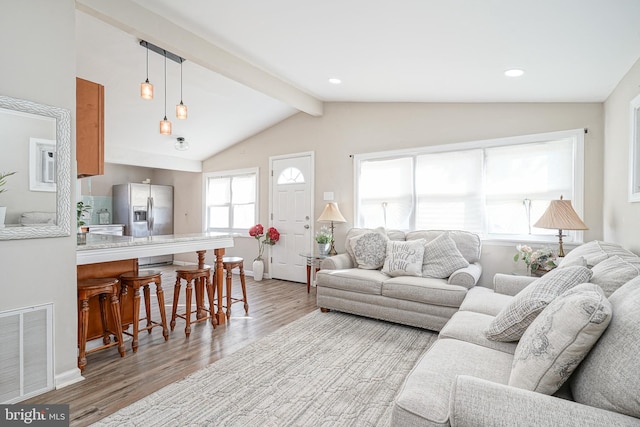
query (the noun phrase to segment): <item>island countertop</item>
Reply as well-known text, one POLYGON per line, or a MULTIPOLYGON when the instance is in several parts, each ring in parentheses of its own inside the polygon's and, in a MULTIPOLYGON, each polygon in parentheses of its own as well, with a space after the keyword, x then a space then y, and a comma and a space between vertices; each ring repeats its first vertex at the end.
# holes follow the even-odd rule
POLYGON ((87 234, 86 244, 78 245, 76 251, 77 265, 81 265, 160 255, 164 255, 234 247, 234 235, 226 233, 207 232, 201 233, 170 235, 162 235, 147 237, 115 236, 116 235, 87 234))

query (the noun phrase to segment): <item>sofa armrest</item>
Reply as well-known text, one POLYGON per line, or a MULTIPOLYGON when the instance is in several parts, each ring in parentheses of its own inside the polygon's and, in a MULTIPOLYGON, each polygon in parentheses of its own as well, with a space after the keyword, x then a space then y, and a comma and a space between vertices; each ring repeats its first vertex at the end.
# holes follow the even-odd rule
POLYGON ((451 427, 506 426, 512 427, 523 426, 560 426, 567 427, 636 426, 640 425, 639 419, 625 415, 577 403, 569 400, 508 386, 469 376, 460 375, 456 379, 451 392, 449 410, 451 427))
POLYGON ((468 267, 462 268, 452 273, 448 280, 449 284, 462 286, 469 289, 476 285, 480 277, 482 272, 482 266, 478 263, 471 263, 468 267))
POLYGON ((514 296, 528 285, 537 279, 537 277, 529 276, 523 276, 507 274, 497 273, 494 277, 493 283, 495 292, 497 293, 514 296))
POLYGON ((352 260, 350 255, 346 253, 340 254, 325 258, 321 261, 320 266, 321 269, 326 269, 333 270, 354 268, 355 266, 352 260))

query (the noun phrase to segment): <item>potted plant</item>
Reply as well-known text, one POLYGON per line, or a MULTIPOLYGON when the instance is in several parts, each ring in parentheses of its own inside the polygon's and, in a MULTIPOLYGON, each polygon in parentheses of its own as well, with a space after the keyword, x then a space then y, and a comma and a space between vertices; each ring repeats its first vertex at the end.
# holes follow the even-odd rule
POLYGON ((332 236, 327 226, 322 226, 319 231, 315 235, 315 240, 318 245, 319 255, 327 255, 330 249, 332 238, 332 236))
POLYGON ((533 276, 541 276, 557 266, 555 253, 549 246, 534 250, 529 245, 516 245, 517 252, 513 258, 516 263, 520 259, 525 262, 529 274, 533 276))
POLYGON ((90 212, 91 206, 85 204, 81 201, 77 203, 76 207, 77 217, 77 244, 86 244, 86 231, 81 227, 86 224, 83 219, 83 215, 90 212))
MULTIPOLYGON (((7 189, 3 187, 6 185, 6 178, 7 178, 15 174, 16 173, 15 171, 13 172, 4 173, 4 172, 0 173, 0 194, 6 191, 7 191, 7 189)), ((4 228, 4 224, 6 212, 6 206, 0 206, 0 228, 4 228)))
POLYGON ((254 280, 258 281, 262 280, 264 271, 263 254, 266 245, 273 245, 280 239, 280 235, 276 228, 270 227, 265 235, 264 228, 261 224, 257 224, 249 229, 249 235, 258 240, 258 257, 254 259, 253 268, 254 280))

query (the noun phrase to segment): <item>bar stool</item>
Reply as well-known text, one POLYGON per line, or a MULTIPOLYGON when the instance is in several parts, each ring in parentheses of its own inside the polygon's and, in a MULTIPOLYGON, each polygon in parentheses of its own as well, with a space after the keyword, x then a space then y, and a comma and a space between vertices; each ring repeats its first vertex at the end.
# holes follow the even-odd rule
POLYGON ((96 278, 78 280, 77 285, 77 292, 79 307, 78 313, 79 317, 78 322, 78 337, 79 347, 78 366, 82 373, 87 365, 86 355, 96 351, 117 345, 119 352, 122 358, 126 352, 122 333, 121 316, 118 287, 119 280, 116 278, 96 278), (86 346, 89 323, 89 299, 95 296, 99 296, 102 328, 103 330, 103 345, 87 351, 86 346), (110 307, 115 331, 110 330, 108 326, 106 300, 110 295, 110 307), (114 335, 116 340, 111 342, 110 334, 114 335))
POLYGON ((195 323, 205 321, 210 318, 214 329, 216 326, 216 320, 214 308, 214 291, 213 286, 210 280, 211 268, 209 265, 203 265, 201 269, 199 266, 186 266, 176 270, 176 281, 174 291, 172 313, 172 318, 170 324, 171 329, 173 332, 176 322, 176 318, 179 317, 186 320, 185 335, 189 337, 191 330, 191 323, 195 323), (181 285, 181 280, 186 280, 186 301, 185 312, 181 314, 177 313, 178 302, 181 285), (191 311, 192 288, 195 283, 196 291, 196 320, 191 321, 191 314, 195 311, 191 311), (205 287, 209 302, 209 309, 204 307, 204 297, 205 287))
MULTIPOLYGON (((138 348, 138 335, 140 331, 147 331, 150 335, 152 328, 162 325, 163 335, 166 342, 169 338, 164 301, 164 292, 161 283, 161 272, 152 270, 136 272, 131 272, 125 273, 120 276, 121 288, 121 295, 125 295, 130 287, 133 291, 133 334, 123 330, 123 333, 132 336, 132 349, 135 354, 138 348), (151 317, 150 284, 155 284, 157 298, 160 314, 160 322, 153 321, 151 317), (140 320, 140 288, 143 287, 146 317, 140 320), (146 320, 146 326, 142 328, 138 327, 141 320, 146 320)), ((120 309, 124 311, 124 304, 120 309)), ((122 316, 124 319, 124 312, 122 316)))
POLYGON ((243 266, 243 257, 223 257, 222 259, 223 265, 223 270, 226 270, 226 316, 228 320, 231 315, 231 305, 235 303, 242 302, 244 303, 244 309, 246 314, 248 314, 249 306, 247 300, 245 277, 243 266), (232 269, 238 267, 242 290, 243 297, 242 299, 234 298, 232 296, 232 269))

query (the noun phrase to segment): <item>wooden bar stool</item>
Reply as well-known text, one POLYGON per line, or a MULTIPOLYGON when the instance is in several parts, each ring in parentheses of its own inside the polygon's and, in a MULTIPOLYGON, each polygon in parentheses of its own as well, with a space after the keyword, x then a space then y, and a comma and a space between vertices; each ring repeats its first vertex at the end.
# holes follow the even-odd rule
POLYGON ((223 264, 223 268, 226 272, 226 316, 228 320, 231 315, 231 305, 235 303, 242 302, 244 303, 244 309, 246 314, 248 314, 249 306, 247 300, 245 277, 243 266, 243 257, 222 257, 223 264), (232 296, 232 269, 238 267, 242 290, 243 297, 242 299, 234 298, 232 296))
POLYGON ((172 318, 170 324, 171 329, 173 332, 176 322, 176 318, 179 317, 186 320, 185 334, 188 338, 191 331, 191 323, 195 323, 205 321, 210 318, 214 329, 216 326, 216 320, 214 308, 214 291, 212 283, 210 279, 211 269, 209 265, 203 265, 201 269, 199 266, 186 266, 176 270, 176 281, 174 291, 172 313, 172 318), (186 280, 186 299, 185 312, 181 314, 177 313, 178 302, 181 285, 181 280, 186 280), (192 290, 194 283, 196 288, 196 311, 191 311, 192 290), (205 288, 209 302, 209 308, 204 307, 204 296, 205 288), (192 321, 190 316, 194 312, 196 313, 196 320, 192 321))
MULTIPOLYGON (((166 320, 166 314, 164 302, 164 292, 161 283, 161 272, 152 270, 136 272, 131 272, 125 273, 120 276, 121 288, 121 295, 125 295, 129 289, 133 289, 133 334, 123 330, 123 333, 133 337, 132 347, 134 354, 138 350, 138 335, 140 331, 148 331, 149 334, 153 328, 157 326, 162 326, 163 334, 165 341, 169 339, 169 333, 166 320), (160 322, 153 321, 151 317, 150 284, 155 284, 157 298, 160 314, 160 322), (140 290, 141 286, 143 289, 145 304, 146 317, 140 320, 140 290), (142 328, 138 327, 141 320, 146 320, 146 326, 142 328)), ((124 311, 124 305, 120 308, 124 311)))
POLYGON ((119 280, 115 278, 78 279, 77 286, 77 292, 79 308, 78 313, 79 317, 78 322, 78 337, 79 347, 78 366, 82 373, 87 364, 86 355, 96 351, 117 345, 121 357, 126 354, 122 331, 120 306, 118 286, 119 280), (99 296, 102 327, 103 331, 103 345, 88 351, 86 349, 87 335, 89 324, 89 299, 95 296, 99 296), (110 308, 113 321, 113 326, 114 330, 110 330, 108 323, 106 302, 107 296, 110 296, 110 308), (110 334, 115 335, 115 341, 111 342, 110 334))

